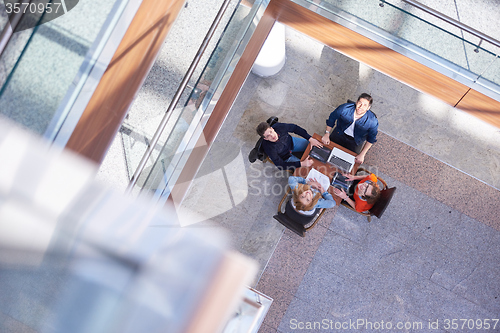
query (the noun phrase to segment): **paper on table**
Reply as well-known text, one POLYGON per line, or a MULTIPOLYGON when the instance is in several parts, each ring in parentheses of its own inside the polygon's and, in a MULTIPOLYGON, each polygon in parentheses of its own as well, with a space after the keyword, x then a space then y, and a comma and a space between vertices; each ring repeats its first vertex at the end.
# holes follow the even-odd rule
POLYGON ((306 180, 315 179, 319 182, 325 191, 327 191, 330 185, 330 181, 329 177, 325 175, 317 170, 313 168, 312 168, 308 174, 306 180))

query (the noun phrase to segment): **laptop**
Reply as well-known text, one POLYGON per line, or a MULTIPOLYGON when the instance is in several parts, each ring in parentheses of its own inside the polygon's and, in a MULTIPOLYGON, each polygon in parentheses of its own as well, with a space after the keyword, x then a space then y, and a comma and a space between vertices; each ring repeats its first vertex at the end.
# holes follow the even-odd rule
POLYGON ((322 162, 327 162, 327 161, 331 154, 331 149, 327 148, 329 147, 324 147, 320 148, 315 146, 314 145, 310 151, 309 156, 310 156, 322 162))
POLYGON ((328 159, 328 163, 330 163, 334 165, 339 169, 345 172, 350 173, 355 163, 355 156, 352 155, 340 149, 335 147, 331 152, 331 153, 328 159))
POLYGON ((332 178, 331 185, 336 188, 343 190, 347 193, 349 192, 349 189, 353 182, 352 181, 348 181, 341 173, 337 172, 336 172, 332 178))

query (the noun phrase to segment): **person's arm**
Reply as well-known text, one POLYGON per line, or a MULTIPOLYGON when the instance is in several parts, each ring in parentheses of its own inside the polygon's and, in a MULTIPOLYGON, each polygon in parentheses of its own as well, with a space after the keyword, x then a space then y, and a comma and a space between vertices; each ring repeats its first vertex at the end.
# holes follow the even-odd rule
POLYGON ((294 124, 288 124, 294 126, 289 128, 291 129, 288 131, 296 134, 299 135, 308 141, 312 145, 310 146, 315 146, 320 148, 324 146, 319 141, 314 138, 303 128, 298 125, 294 124))
POLYGON ((327 125, 326 128, 325 133, 321 139, 324 144, 328 145, 330 142, 330 134, 332 130, 332 127, 327 125))
POLYGON ((337 188, 334 188, 334 191, 335 195, 336 195, 347 202, 354 210, 355 208, 355 202, 349 197, 345 191, 337 188))
POLYGON ((306 130, 298 125, 294 124, 282 124, 285 125, 285 130, 290 133, 291 132, 296 134, 306 139, 307 140, 309 140, 311 137, 306 130))
POLYGON ((353 107, 353 105, 355 109, 355 104, 351 103, 344 103, 336 108, 330 115, 328 119, 326 121, 326 128, 325 133, 322 138, 322 142, 329 145, 330 141, 329 137, 331 133, 331 132, 335 126, 339 127, 339 120, 344 113, 347 112, 345 108, 353 107))
POLYGON ((286 124, 289 125, 287 129, 288 131, 296 134, 304 138, 309 141, 312 146, 316 146, 320 148, 323 146, 320 141, 319 141, 315 139, 303 128, 298 125, 294 124, 286 124))
MULTIPOLYGON (((371 121, 371 123, 367 131, 367 136, 365 144, 361 152, 356 157, 356 162, 363 163, 365 158, 365 156, 368 151, 377 140, 378 128, 378 121, 375 115, 373 115, 373 117, 371 121)), ((369 111, 372 115, 371 111, 369 111)))
POLYGON ((320 193, 324 192, 324 190, 321 184, 314 178, 306 180, 307 184, 311 186, 313 188, 317 189, 320 193))
POLYGON ((301 167, 310 167, 313 163, 312 157, 308 156, 304 160, 300 162, 301 167))
POLYGON ((336 204, 331 194, 327 191, 326 191, 322 193, 322 198, 319 199, 317 204, 316 207, 319 208, 333 208, 336 204))
POLYGON ((352 208, 356 210, 355 202, 348 196, 346 194, 346 198, 343 198, 343 200, 347 202, 352 208))
POLYGON ((337 120, 340 116, 343 105, 340 105, 330 114, 328 119, 326 121, 326 128, 325 133, 322 138, 322 142, 325 144, 329 144, 330 142, 330 137, 329 139, 332 130, 337 120))
POLYGON ((306 180, 302 177, 300 177, 290 176, 288 180, 288 184, 289 186, 292 190, 296 188, 297 187, 299 183, 304 184, 306 184, 306 180))
POLYGON ((309 140, 309 141, 311 145, 311 146, 315 146, 319 148, 322 148, 323 146, 323 144, 319 141, 316 139, 312 137, 309 140))
POLYGON ((355 158, 355 162, 362 164, 364 162, 365 156, 366 154, 373 144, 367 141, 364 146, 362 150, 355 158))
POLYGON ((273 143, 268 143, 267 141, 263 141, 263 146, 264 152, 268 155, 271 160, 279 169, 290 170, 301 167, 302 165, 303 164, 299 161, 293 162, 287 162, 284 160, 279 156, 277 151, 272 146, 273 143))
POLYGON ((364 174, 362 175, 353 175, 345 173, 341 175, 343 175, 348 181, 360 180, 365 178, 369 175, 364 174))

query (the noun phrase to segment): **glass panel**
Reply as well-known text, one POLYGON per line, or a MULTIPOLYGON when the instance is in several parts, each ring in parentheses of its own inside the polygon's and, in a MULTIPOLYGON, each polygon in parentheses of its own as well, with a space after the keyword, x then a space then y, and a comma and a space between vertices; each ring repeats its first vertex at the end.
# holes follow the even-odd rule
MULTIPOLYGON (((182 81, 205 38, 224 1, 225 0, 215 0, 210 8, 201 7, 192 3, 181 11, 178 18, 168 34, 160 52, 152 68, 138 94, 120 130, 120 135, 114 140, 122 140, 119 144, 123 146, 128 176, 134 174, 153 137, 156 130, 161 124, 165 122, 164 118, 169 117, 165 127, 146 168, 150 168, 171 133, 191 94, 193 89, 197 84, 218 42, 233 14, 238 4, 234 1, 230 1, 223 15, 189 81, 188 88, 184 89, 175 109, 167 114, 168 109, 182 81), (185 22, 193 22, 200 21, 196 24, 187 26, 185 22), (179 40, 178 36, 183 36, 184 40, 179 40)), ((207 81, 204 81, 204 86, 200 89, 194 89, 197 98, 206 96, 206 86, 211 84, 207 81)), ((188 126, 191 121, 188 117, 194 113, 185 111, 183 116, 188 126)), ((169 144, 175 146, 173 137, 185 133, 181 130, 178 134, 173 134, 169 144)), ((139 179, 139 183, 144 183, 144 179, 139 179)))
POLYGON ((466 61, 466 65, 464 68, 472 72, 478 76, 489 77, 490 80, 499 86, 496 87, 497 92, 500 92, 500 77, 493 75, 492 69, 492 65, 495 61, 496 56, 483 48, 466 41, 464 41, 463 46, 466 61))
POLYGON ((500 94, 500 87, 497 85, 500 81, 500 56, 495 58, 478 80, 478 84, 485 86, 494 91, 498 94, 500 94))
MULTIPOLYGON (((0 113, 10 118, 40 135, 44 133, 55 114, 61 101, 72 84, 85 58, 113 7, 115 2, 111 1, 88 0, 81 1, 71 10, 62 16, 47 23, 34 28, 15 33, 0 60, 3 81, 0 81, 0 113)), ((118 0, 118 2, 127 2, 127 0, 118 0)))
POLYGON ((0 33, 5 28, 8 21, 8 17, 6 11, 5 5, 3 1, 0 1, 0 33))
POLYGON ((169 125, 171 129, 168 133, 163 149, 154 164, 144 170, 137 184, 147 190, 152 192, 159 196, 167 197, 170 189, 165 189, 166 185, 175 181, 192 151, 190 147, 193 143, 189 141, 196 141, 201 133, 202 119, 206 119, 212 110, 217 98, 225 86, 249 39, 257 23, 252 23, 255 16, 262 13, 267 2, 263 6, 262 1, 256 1, 255 5, 251 8, 242 5, 238 6, 218 43, 196 85, 196 89, 193 89, 185 106, 178 118, 171 117, 173 125, 169 125))

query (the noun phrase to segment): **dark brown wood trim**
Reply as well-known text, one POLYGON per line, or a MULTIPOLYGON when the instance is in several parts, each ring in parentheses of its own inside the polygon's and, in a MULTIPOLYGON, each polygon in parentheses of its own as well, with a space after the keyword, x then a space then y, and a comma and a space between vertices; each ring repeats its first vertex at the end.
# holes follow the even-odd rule
POLYGON ((154 62, 162 44, 186 0, 144 0, 138 10, 110 63, 69 140, 66 147, 100 164, 117 133, 124 118, 137 93, 154 62))

